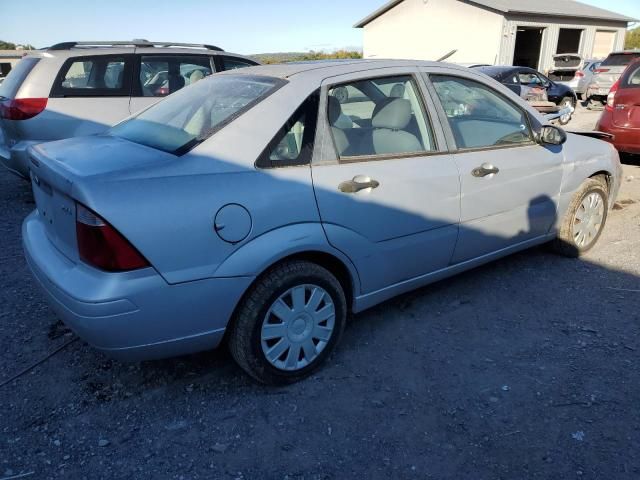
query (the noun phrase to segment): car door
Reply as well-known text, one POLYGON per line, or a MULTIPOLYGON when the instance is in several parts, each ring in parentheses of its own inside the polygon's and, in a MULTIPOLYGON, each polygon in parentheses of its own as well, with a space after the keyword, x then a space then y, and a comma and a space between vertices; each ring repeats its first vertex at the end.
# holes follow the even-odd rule
POLYGON ((156 103, 163 98, 215 72, 213 57, 208 55, 168 54, 136 54, 136 58, 130 107, 131 113, 135 113, 156 103))
POLYGON ((460 231, 452 262, 457 263, 472 259, 546 235, 555 221, 562 174, 562 152, 557 148, 545 147, 535 142, 530 120, 523 107, 503 92, 493 88, 479 76, 465 76, 459 73, 440 73, 432 71, 429 78, 446 133, 454 151, 453 157, 461 173, 461 212, 460 231))
POLYGON ((318 132, 312 167, 313 182, 321 220, 329 242, 349 257, 359 271, 362 293, 372 292, 448 266, 455 246, 459 216, 459 173, 455 163, 447 153, 442 130, 429 111, 433 111, 432 101, 425 93, 415 71, 385 69, 334 77, 323 81, 318 132))
POLYGON ((48 138, 53 139, 95 134, 104 132, 107 128, 129 116, 129 103, 131 83, 132 54, 114 54, 112 55, 74 56, 65 61, 55 79, 45 111, 37 119, 48 124, 48 138))

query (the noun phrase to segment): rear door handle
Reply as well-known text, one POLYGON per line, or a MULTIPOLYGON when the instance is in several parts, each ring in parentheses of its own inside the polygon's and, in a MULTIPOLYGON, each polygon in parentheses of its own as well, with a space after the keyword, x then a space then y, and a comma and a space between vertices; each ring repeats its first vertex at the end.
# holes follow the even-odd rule
POLYGON ((355 193, 361 190, 377 188, 380 184, 379 182, 368 177, 359 175, 355 177, 351 180, 345 181, 339 184, 338 189, 345 193, 355 193))
POLYGON ((472 170, 472 175, 476 177, 484 177, 488 175, 495 174, 499 172, 498 168, 488 163, 485 163, 478 167, 472 170))

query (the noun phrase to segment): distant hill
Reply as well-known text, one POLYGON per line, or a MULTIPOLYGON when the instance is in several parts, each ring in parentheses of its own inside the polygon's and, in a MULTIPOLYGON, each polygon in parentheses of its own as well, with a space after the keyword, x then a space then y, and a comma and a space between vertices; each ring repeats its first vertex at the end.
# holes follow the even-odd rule
POLYGON ((311 51, 307 52, 290 52, 268 53, 264 53, 249 55, 251 57, 264 64, 281 63, 300 61, 334 59, 355 59, 362 58, 362 52, 355 50, 343 50, 345 49, 332 52, 311 51))

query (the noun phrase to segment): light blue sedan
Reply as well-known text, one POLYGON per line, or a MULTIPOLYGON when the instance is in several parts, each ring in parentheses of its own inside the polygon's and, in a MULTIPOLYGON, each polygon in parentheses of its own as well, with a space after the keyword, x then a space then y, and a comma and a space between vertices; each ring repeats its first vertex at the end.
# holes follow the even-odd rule
POLYGON ((619 187, 621 170, 617 153, 610 144, 544 124, 544 119, 508 89, 481 74, 462 67, 438 63, 376 60, 309 63, 256 67, 212 76, 180 91, 101 135, 42 144, 30 149, 31 175, 37 209, 23 222, 23 240, 28 263, 57 313, 79 336, 112 357, 135 360, 167 357, 213 348, 225 341, 240 366, 254 378, 264 383, 288 383, 303 378, 319 366, 336 347, 350 312, 356 313, 402 293, 528 247, 548 242, 560 253, 576 256, 590 249, 598 240, 619 187))

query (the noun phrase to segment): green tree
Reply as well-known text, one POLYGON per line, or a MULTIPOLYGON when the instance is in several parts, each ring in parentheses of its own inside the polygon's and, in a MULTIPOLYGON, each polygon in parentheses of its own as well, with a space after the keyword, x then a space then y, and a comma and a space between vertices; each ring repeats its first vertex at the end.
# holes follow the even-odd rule
POLYGON ((640 49, 640 27, 633 28, 635 29, 630 30, 626 33, 625 42, 625 49, 640 49))
POLYGON ((15 44, 8 42, 7 42, 0 40, 0 50, 15 50, 16 46, 15 44))

